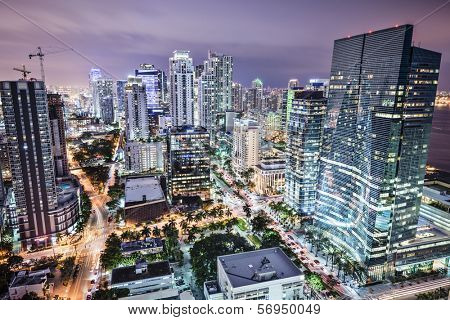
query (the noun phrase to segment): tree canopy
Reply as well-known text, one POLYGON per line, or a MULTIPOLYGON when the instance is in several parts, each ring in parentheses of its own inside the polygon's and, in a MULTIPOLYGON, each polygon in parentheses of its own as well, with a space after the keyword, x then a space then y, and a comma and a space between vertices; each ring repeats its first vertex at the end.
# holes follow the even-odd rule
POLYGON ((196 282, 198 286, 202 286, 205 281, 215 279, 217 275, 217 257, 219 256, 255 250, 254 248, 248 244, 247 240, 237 235, 231 234, 212 234, 194 243, 193 247, 190 249, 192 268, 196 278, 196 282))

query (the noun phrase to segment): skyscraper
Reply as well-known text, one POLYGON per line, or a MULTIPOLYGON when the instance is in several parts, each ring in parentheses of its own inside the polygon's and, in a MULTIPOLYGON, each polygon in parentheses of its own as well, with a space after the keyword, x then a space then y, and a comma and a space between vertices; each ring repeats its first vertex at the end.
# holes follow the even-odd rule
POLYGON ((168 171, 168 177, 169 195, 172 201, 186 203, 192 200, 208 200, 210 197, 210 192, 211 184, 210 177, 209 134, 205 128, 184 126, 171 129, 168 140, 168 152, 169 156, 168 171))
POLYGON ((127 80, 117 80, 116 83, 116 87, 117 107, 117 113, 123 115, 125 108, 126 101, 125 100, 125 89, 127 82, 127 80))
POLYGON ((247 111, 253 112, 256 113, 260 112, 262 108, 263 96, 263 81, 258 78, 257 78, 252 81, 252 87, 249 89, 247 91, 246 101, 247 105, 247 111))
POLYGON ((393 263, 392 258, 399 243, 415 237, 426 162, 433 110, 441 57, 439 53, 412 46, 413 25, 405 25, 355 36, 335 41, 331 70, 330 85, 322 148, 317 205, 316 224, 320 228, 351 255, 365 265, 371 278, 384 278, 392 269, 393 263))
POLYGON ((314 213, 315 207, 316 195, 319 167, 319 160, 322 138, 323 123, 326 110, 326 101, 321 91, 296 91, 294 95, 290 112, 289 122, 287 126, 286 170, 285 201, 298 213, 302 215, 309 215, 314 213))
POLYGON ((91 108, 90 112, 94 118, 95 117, 100 118, 100 107, 98 98, 96 82, 102 77, 102 73, 100 69, 96 68, 91 68, 90 72, 89 73, 89 87, 92 99, 91 104, 91 108))
POLYGON ((173 126, 194 125, 194 69, 192 59, 189 55, 189 51, 181 50, 177 50, 173 52, 173 56, 169 60, 170 92, 172 124, 173 126))
POLYGON ((70 190, 62 191, 62 197, 60 201, 55 180, 55 172, 52 148, 52 139, 45 86, 42 81, 32 81, 20 80, 18 81, 6 81, 0 82, 0 93, 8 142, 8 151, 12 173, 12 180, 15 199, 15 208, 9 218, 18 235, 24 250, 33 247, 45 246, 53 243, 58 233, 68 232, 76 223, 79 211, 78 186, 71 184, 70 190))
POLYGON ((199 86, 198 95, 200 119, 200 125, 206 127, 211 134, 211 138, 215 139, 217 132, 225 130, 225 112, 232 109, 232 88, 233 66, 233 60, 231 56, 227 55, 219 54, 209 51, 208 58, 204 63, 204 67, 201 75, 199 79, 199 86))
POLYGON ((139 139, 147 140, 149 133, 148 115, 147 111, 146 96, 145 85, 143 85, 141 78, 130 76, 125 88, 126 114, 126 137, 128 141, 141 140, 139 139))
POLYGON ((233 110, 239 112, 244 111, 243 100, 243 88, 241 84, 236 82, 233 82, 232 87, 232 102, 233 110))
POLYGON ((150 64, 141 64, 138 69, 135 70, 135 76, 141 78, 144 86, 145 84, 147 107, 148 113, 151 114, 153 110, 159 108, 162 99, 163 93, 163 89, 162 80, 163 78, 161 70, 156 69, 154 65, 150 64))
POLYGON ((240 173, 251 168, 259 163, 260 129, 256 121, 248 119, 235 119, 233 131, 233 140, 232 163, 233 168, 235 172, 240 173))
POLYGON ((111 124, 115 121, 114 98, 114 91, 113 86, 114 84, 112 79, 101 78, 96 80, 95 84, 96 88, 96 96, 95 98, 98 103, 100 111, 100 117, 102 121, 106 124, 111 124))
POLYGON ((216 77, 213 73, 206 70, 201 75, 198 79, 198 95, 197 97, 199 106, 199 125, 207 129, 211 133, 216 126, 215 119, 216 119, 215 115, 217 115, 217 84, 216 77))
POLYGON ((49 117, 52 139, 52 148, 54 160, 55 173, 56 177, 66 177, 70 175, 67 155, 66 140, 65 135, 64 112, 64 104, 61 95, 57 94, 47 94, 49 117))

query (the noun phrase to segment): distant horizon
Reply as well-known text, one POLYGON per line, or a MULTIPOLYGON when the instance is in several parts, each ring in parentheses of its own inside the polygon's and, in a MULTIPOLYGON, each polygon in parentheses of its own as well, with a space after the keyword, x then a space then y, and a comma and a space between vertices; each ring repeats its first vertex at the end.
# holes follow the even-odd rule
POLYGON ((302 84, 311 78, 329 78, 334 40, 398 25, 419 23, 414 28, 414 42, 421 47, 442 53, 441 71, 438 90, 450 90, 450 48, 448 22, 450 18, 450 6, 446 6, 427 17, 435 9, 443 4, 443 0, 419 1, 393 1, 364 2, 349 0, 338 2, 317 2, 305 4, 300 1, 286 1, 282 4, 271 1, 251 1, 241 2, 233 0, 226 3, 214 3, 202 0, 193 2, 179 1, 154 1, 135 5, 114 0, 108 1, 108 5, 101 1, 56 2, 52 0, 33 2, 17 0, 9 4, 32 23, 3 5, 0 14, 2 37, 0 41, 3 50, 0 68, 3 78, 18 79, 12 68, 25 64, 35 78, 40 76, 39 61, 35 58, 29 60, 28 55, 36 51, 37 46, 43 47, 45 52, 59 52, 44 57, 44 66, 48 85, 75 86, 81 87, 87 85, 89 71, 94 61, 120 79, 124 79, 141 63, 150 63, 167 72, 169 58, 175 49, 185 49, 190 51, 195 65, 203 64, 209 50, 232 55, 234 59, 234 81, 249 87, 252 79, 260 78, 266 87, 285 88, 290 78, 298 78, 302 84), (62 50, 65 46, 54 38, 59 39, 84 55, 90 62, 69 50, 62 50), (48 34, 39 28, 47 30, 48 34))

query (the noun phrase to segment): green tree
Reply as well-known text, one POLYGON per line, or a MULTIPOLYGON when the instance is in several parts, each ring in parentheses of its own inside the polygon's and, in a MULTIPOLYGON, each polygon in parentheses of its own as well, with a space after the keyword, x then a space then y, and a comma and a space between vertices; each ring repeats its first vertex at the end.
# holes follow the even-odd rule
POLYGON ((263 232, 267 227, 271 221, 270 219, 264 211, 259 211, 257 215, 255 215, 251 221, 252 231, 259 234, 263 232))
POLYGON ((110 289, 102 288, 102 289, 95 291, 92 297, 93 300, 116 300, 120 298, 125 297, 129 295, 130 291, 128 288, 114 288, 110 289))
POLYGON ((162 237, 161 236, 161 231, 156 224, 153 228, 152 233, 153 237, 158 238, 162 237))
POLYGON ((119 265, 122 259, 121 246, 121 241, 117 234, 113 233, 107 238, 105 245, 105 249, 101 252, 100 261, 103 268, 107 270, 113 269, 119 265))
POLYGON ((142 230, 141 229, 141 234, 144 239, 150 237, 151 233, 151 231, 149 227, 148 226, 144 226, 142 230))
POLYGON ((262 248, 266 248, 279 247, 283 245, 284 243, 282 238, 279 233, 274 230, 268 229, 266 229, 263 233, 261 239, 262 244, 262 248))
POLYGON ((252 211, 249 205, 247 203, 243 206, 243 210, 246 215, 247 219, 250 219, 251 217, 251 213, 252 211))
POLYGON ((253 250, 255 249, 248 244, 247 240, 237 235, 231 234, 211 234, 211 235, 197 241, 190 250, 191 257, 192 269, 195 275, 197 285, 202 286, 205 281, 215 279, 217 275, 217 256, 243 252, 253 250))

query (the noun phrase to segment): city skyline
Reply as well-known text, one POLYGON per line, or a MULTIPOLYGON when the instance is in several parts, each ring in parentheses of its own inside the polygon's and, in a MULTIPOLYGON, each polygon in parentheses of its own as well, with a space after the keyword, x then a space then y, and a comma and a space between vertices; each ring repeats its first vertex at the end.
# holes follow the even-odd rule
MULTIPOLYGON (((0 74, 7 63, 15 63, 0 77, 0 298, 14 300, 434 300, 450 300, 450 167, 448 143, 450 136, 450 103, 449 59, 450 44, 445 33, 450 1, 361 3, 351 0, 339 2, 259 1, 214 3, 204 0, 189 2, 176 0, 122 3, 115 0, 71 3, 43 0, 37 5, 19 0, 0 0, 0 21, 5 22, 1 40, 0 74), (55 41, 47 47, 38 32, 55 41), (18 62, 27 46, 34 46, 24 56, 27 63, 18 62), (6 10, 15 14, 16 20, 3 19, 6 10)), ((276 311, 274 306, 304 306, 304 304, 267 304, 267 314, 308 314, 303 310, 276 311)))
MULTIPOLYGON (((446 22, 450 16, 450 7, 446 6, 432 15, 429 19, 425 17, 444 2, 440 1, 423 2, 415 1, 364 3, 349 1, 342 3, 317 3, 287 2, 283 5, 259 1, 257 7, 250 1, 240 5, 237 11, 237 2, 229 2, 225 4, 197 2, 189 5, 178 1, 144 4, 136 9, 131 6, 112 1, 107 7, 100 3, 58 3, 48 0, 45 5, 16 1, 11 5, 19 12, 100 65, 119 79, 125 80, 135 67, 144 62, 152 64, 157 68, 168 71, 167 57, 175 50, 190 50, 196 66, 201 64, 210 50, 232 55, 235 59, 235 80, 249 87, 251 80, 257 77, 261 78, 266 86, 283 87, 290 78, 299 78, 303 84, 310 78, 327 78, 329 74, 333 40, 366 31, 387 28, 397 24, 416 23, 414 40, 416 44, 440 52, 447 52, 450 48, 445 32, 446 22), (214 21, 203 14, 215 10, 222 13, 222 17, 214 16, 214 21), (321 19, 315 19, 308 11, 321 12, 321 19), (361 11, 371 12, 363 17, 353 15, 361 11), (78 11, 73 6, 86 8, 78 11), (334 15, 342 17, 337 20, 332 18, 334 15), (228 26, 227 21, 235 21, 228 26), (269 23, 276 20, 277 24, 269 23)), ((86 76, 93 65, 73 52, 61 50, 65 47, 50 36, 3 5, 5 10, 1 10, 3 58, 0 64, 0 69, 5 78, 12 80, 18 78, 12 68, 25 64, 37 79, 40 75, 38 62, 27 58, 39 45, 51 52, 60 52, 46 57, 44 62, 49 84, 87 86, 86 76)), ((450 58, 444 54, 442 60, 439 90, 450 89, 450 58)))

